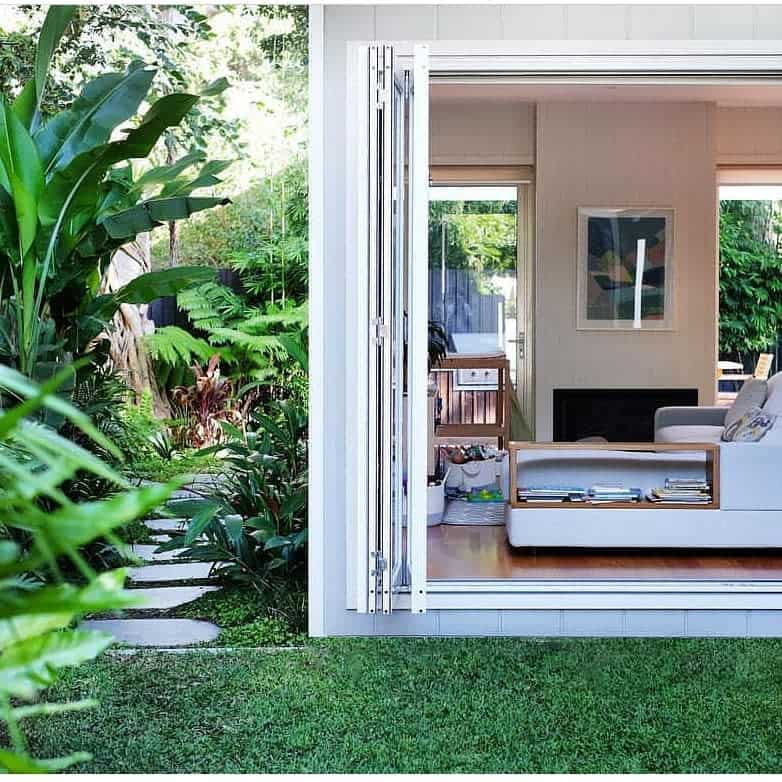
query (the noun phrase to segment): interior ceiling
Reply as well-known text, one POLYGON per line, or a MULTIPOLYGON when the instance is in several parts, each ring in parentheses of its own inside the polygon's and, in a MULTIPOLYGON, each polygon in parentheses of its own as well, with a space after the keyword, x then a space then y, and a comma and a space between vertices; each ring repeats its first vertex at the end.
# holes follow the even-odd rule
POLYGON ((447 102, 465 101, 514 102, 522 103, 583 101, 596 102, 710 102, 722 106, 782 106, 782 83, 653 85, 647 84, 615 84, 491 83, 474 81, 466 83, 433 80, 430 86, 431 100, 447 102))

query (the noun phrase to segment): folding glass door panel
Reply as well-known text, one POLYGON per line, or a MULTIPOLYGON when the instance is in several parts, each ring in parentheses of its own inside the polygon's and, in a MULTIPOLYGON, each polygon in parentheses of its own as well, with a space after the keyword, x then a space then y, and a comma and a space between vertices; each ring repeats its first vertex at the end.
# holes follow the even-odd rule
POLYGON ((357 578, 357 611, 386 614, 403 606, 418 612, 425 610, 426 552, 426 449, 417 438, 426 431, 427 353, 426 197, 428 161, 428 106, 420 106, 428 97, 425 51, 417 54, 412 68, 395 68, 393 47, 375 44, 359 47, 359 68, 366 66, 355 82, 360 98, 357 138, 362 140, 357 171, 357 240, 360 286, 367 296, 358 305, 366 329, 359 336, 359 397, 367 401, 355 415, 363 415, 356 452, 357 578), (422 94, 416 95, 414 85, 419 73, 424 75, 422 94), (421 273, 416 276, 416 254, 424 251, 421 273), (423 209, 423 220, 415 215, 417 206, 423 209), (423 229, 423 244, 415 235, 423 229))

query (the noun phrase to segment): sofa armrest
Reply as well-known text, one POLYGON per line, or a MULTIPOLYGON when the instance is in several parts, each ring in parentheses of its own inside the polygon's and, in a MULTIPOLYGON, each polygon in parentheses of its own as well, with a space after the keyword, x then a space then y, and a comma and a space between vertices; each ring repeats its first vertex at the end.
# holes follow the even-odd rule
POLYGON ((724 426, 725 418, 729 408, 721 406, 681 406, 679 407, 664 407, 656 410, 654 422, 655 433, 664 427, 673 426, 724 426))

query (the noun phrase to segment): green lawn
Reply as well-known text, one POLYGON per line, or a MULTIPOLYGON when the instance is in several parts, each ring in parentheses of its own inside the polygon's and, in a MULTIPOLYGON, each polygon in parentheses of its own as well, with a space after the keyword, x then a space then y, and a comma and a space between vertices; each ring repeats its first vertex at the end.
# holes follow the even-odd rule
POLYGON ((48 693, 50 700, 98 695, 103 705, 94 711, 32 720, 26 726, 36 753, 47 756, 77 749, 92 751, 95 761, 79 770, 97 772, 529 772, 778 772, 782 770, 782 642, 765 640, 448 640, 435 639, 351 640, 314 642, 304 650, 215 654, 205 652, 106 658, 73 673, 48 693))

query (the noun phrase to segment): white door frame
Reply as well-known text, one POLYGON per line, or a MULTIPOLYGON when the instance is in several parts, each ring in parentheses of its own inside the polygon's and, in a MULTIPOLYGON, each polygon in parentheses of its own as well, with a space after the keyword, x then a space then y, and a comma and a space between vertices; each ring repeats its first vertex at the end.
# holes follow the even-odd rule
MULTIPOLYGON (((752 84, 782 81, 782 40, 761 41, 601 41, 429 42, 432 76, 508 80, 518 81, 649 84, 714 83, 752 84)), ((314 77, 310 81, 311 128, 310 191, 311 215, 310 246, 311 299, 310 304, 310 333, 318 336, 310 342, 311 390, 310 435, 315 440, 323 433, 327 411, 322 403, 326 379, 321 336, 328 334, 324 286, 316 284, 324 279, 326 264, 323 230, 312 221, 322 214, 325 197, 324 100, 323 10, 315 7, 311 11, 311 66, 314 77)), ((610 592, 595 593, 588 598, 590 608, 668 608, 675 593, 676 608, 782 608, 782 582, 765 582, 760 590, 758 582, 722 582, 701 585, 711 591, 707 599, 695 582, 612 582, 610 592)), ((475 582, 429 583, 429 608, 494 608, 501 602, 504 608, 544 607, 565 609, 585 606, 580 596, 589 582, 551 582, 530 583, 528 593, 499 585, 480 585, 475 582)), ((322 622, 325 582, 322 558, 325 554, 324 460, 328 457, 321 441, 311 450, 309 507, 310 525, 310 583, 311 607, 318 602, 314 628, 322 622)), ((412 56, 412 43, 393 41, 399 59, 412 56)), ((346 237, 349 278, 357 272, 350 264, 352 239, 350 231, 346 237)), ((355 558, 349 547, 346 552, 349 573, 355 558)), ((356 517, 347 518, 348 531, 355 530, 356 517)), ((348 43, 349 55, 360 42, 348 43)), ((353 357, 348 357, 348 370, 355 365, 353 357)), ((355 324, 348 324, 348 332, 355 331, 355 324)))

